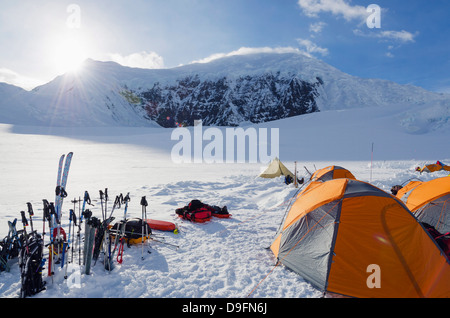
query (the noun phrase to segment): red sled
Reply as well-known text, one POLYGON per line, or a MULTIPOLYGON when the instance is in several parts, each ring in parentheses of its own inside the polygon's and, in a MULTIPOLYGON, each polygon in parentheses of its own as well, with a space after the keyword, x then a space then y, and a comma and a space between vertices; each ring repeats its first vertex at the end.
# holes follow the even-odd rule
POLYGON ((184 219, 194 222, 200 223, 204 223, 211 220, 212 214, 208 209, 204 208, 200 208, 193 211, 179 211, 177 212, 178 216, 184 219))
POLYGON ((212 213, 212 216, 219 218, 227 218, 231 217, 231 214, 227 213, 226 214, 220 213, 212 213))
POLYGON ((212 216, 220 218, 228 218, 231 216, 228 212, 226 205, 222 208, 216 206, 212 206, 205 204, 198 200, 192 200, 188 205, 182 208, 175 209, 176 214, 181 218, 195 222, 203 223, 211 220, 212 216))
POLYGON ((204 206, 203 205, 193 208, 191 204, 190 205, 183 208, 176 209, 176 214, 180 217, 187 220, 194 222, 203 223, 208 221, 211 219, 212 215, 211 211, 204 206))
POLYGON ((174 223, 166 221, 149 219, 146 219, 146 221, 150 227, 151 229, 163 231, 172 231, 172 232, 176 230, 176 226, 174 223))

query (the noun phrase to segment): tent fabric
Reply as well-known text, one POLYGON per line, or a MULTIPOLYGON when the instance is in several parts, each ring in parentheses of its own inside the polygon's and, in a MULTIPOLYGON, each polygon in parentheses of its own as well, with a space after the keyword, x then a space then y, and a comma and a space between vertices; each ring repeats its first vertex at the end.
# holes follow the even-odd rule
POLYGON ((439 161, 438 161, 434 164, 428 164, 423 166, 422 168, 418 167, 417 170, 418 171, 421 173, 425 172, 430 173, 443 170, 446 171, 450 171, 450 166, 446 165, 439 161))
POLYGON ((354 175, 348 170, 340 166, 337 166, 333 165, 318 170, 314 172, 310 179, 312 181, 326 181, 339 178, 343 178, 356 179, 354 175))
POLYGON ((426 182, 414 181, 410 182, 397 193, 397 197, 402 200, 419 221, 427 223, 443 234, 449 232, 450 232, 450 177, 441 177, 426 182))
POLYGON ((342 178, 313 184, 296 198, 270 248, 280 263, 296 272, 317 288, 327 293, 333 293, 351 297, 450 297, 450 263, 437 244, 401 201, 387 193, 370 184, 352 179, 342 178), (372 286, 369 282, 372 278, 370 270, 372 265, 380 269, 379 288, 372 286))
POLYGON ((259 177, 266 178, 273 178, 281 176, 290 176, 294 179, 294 174, 287 169, 283 163, 277 158, 276 158, 272 160, 272 161, 263 173, 260 174, 259 177))
POLYGON ((423 181, 419 181, 415 180, 409 182, 399 190, 398 191, 396 195, 398 198, 402 199, 402 201, 406 203, 407 198, 416 187, 423 183, 423 181))

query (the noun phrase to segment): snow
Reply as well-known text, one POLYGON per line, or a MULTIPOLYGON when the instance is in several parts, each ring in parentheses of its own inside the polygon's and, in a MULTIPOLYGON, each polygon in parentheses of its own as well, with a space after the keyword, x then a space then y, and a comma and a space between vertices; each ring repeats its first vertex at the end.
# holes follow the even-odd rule
MULTIPOLYGON (((73 208, 71 200, 82 196, 88 190, 95 206, 90 207, 95 217, 101 217, 99 190, 108 189, 111 200, 120 193, 130 193, 129 217, 141 217, 140 198, 145 195, 149 203, 147 210, 149 218, 176 222, 180 234, 154 231, 154 239, 144 248, 145 258, 141 260, 142 246, 138 244, 124 250, 123 264, 116 264, 113 271, 107 273, 99 261, 92 269, 91 275, 85 275, 78 265, 78 252, 74 253, 75 266, 69 269, 69 277, 65 281, 63 270, 58 270, 52 280, 44 273, 47 289, 33 297, 38 298, 66 297, 71 298, 138 298, 317 298, 322 294, 296 274, 281 265, 275 267, 276 260, 268 248, 272 241, 286 211, 288 203, 298 189, 283 184, 283 178, 263 179, 256 177, 266 167, 265 163, 182 164, 174 163, 171 157, 171 150, 176 141, 171 140, 172 129, 144 127, 53 127, 0 124, 0 189, 0 234, 6 237, 8 230, 7 222, 18 217, 18 229, 22 229, 19 211, 26 210, 26 203, 31 202, 35 210, 34 226, 42 232, 42 199, 54 201, 57 163, 61 154, 74 151, 67 187, 68 196, 63 205, 63 227, 68 225, 68 209, 73 208), (194 198, 209 204, 227 206, 233 217, 226 219, 213 218, 210 222, 201 224, 184 221, 176 216, 175 209, 187 205, 194 198)), ((280 132, 280 159, 292 171, 296 160, 300 176, 308 177, 307 172, 330 165, 340 165, 348 169, 360 180, 370 182, 388 192, 392 186, 418 177, 423 180, 445 175, 441 173, 418 175, 413 168, 438 160, 450 163, 450 151, 448 147, 449 126, 438 104, 428 116, 438 120, 430 121, 414 115, 420 111, 404 106, 326 111, 252 126, 244 128, 277 128, 280 132)), ((20 288, 20 274, 18 264, 13 264, 10 272, 0 272, 0 298, 17 298, 20 288)), ((116 209, 114 214, 117 219, 123 218, 123 209, 116 209)))

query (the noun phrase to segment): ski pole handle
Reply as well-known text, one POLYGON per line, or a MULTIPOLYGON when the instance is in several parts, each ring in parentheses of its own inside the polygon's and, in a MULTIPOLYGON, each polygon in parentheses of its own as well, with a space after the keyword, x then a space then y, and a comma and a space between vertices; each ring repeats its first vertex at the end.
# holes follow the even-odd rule
POLYGON ((118 197, 117 195, 114 203, 114 207, 115 206, 120 209, 121 204, 123 200, 123 197, 121 193, 119 197, 119 194, 118 197))
POLYGON ((26 218, 25 213, 24 211, 19 212, 21 213, 22 221, 24 227, 28 226, 28 222, 26 218))
POLYGON ((77 219, 77 218, 76 214, 72 211, 72 217, 74 224, 74 226, 78 226, 77 219))
POLYGON ((32 217, 34 214, 32 206, 33 205, 29 202, 27 202, 29 216, 30 216, 31 231, 34 232, 33 223, 32 217))
POLYGON ((140 205, 141 204, 143 206, 148 206, 147 199, 146 201, 146 196, 143 196, 141 199, 140 205))
POLYGON ((32 209, 32 204, 29 202, 27 202, 28 210, 28 214, 29 212, 30 217, 34 215, 33 208, 32 209))
POLYGON ((84 198, 85 202, 89 205, 93 205, 91 203, 91 201, 88 191, 85 191, 84 198))
POLYGON ((49 202, 45 199, 43 199, 43 205, 44 205, 43 210, 44 220, 45 218, 48 222, 50 219, 50 206, 49 202))

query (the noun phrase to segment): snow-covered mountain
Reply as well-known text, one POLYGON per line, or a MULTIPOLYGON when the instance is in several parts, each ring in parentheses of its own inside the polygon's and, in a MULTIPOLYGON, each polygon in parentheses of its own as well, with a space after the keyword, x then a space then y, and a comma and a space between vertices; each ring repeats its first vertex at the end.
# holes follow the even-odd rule
POLYGON ((177 125, 192 125, 195 120, 203 120, 203 125, 233 126, 245 123, 261 123, 321 111, 371 107, 391 107, 410 105, 414 112, 406 113, 400 123, 413 132, 418 121, 425 121, 434 127, 448 123, 450 116, 450 96, 427 91, 421 88, 375 79, 362 79, 342 72, 319 60, 295 53, 277 54, 271 53, 229 56, 206 63, 196 63, 169 69, 151 70, 125 67, 112 62, 85 61, 82 71, 77 74, 67 74, 57 77, 52 81, 29 92, 4 84, 0 85, 0 122, 20 124, 28 123, 57 126, 152 126, 173 127, 177 125))

